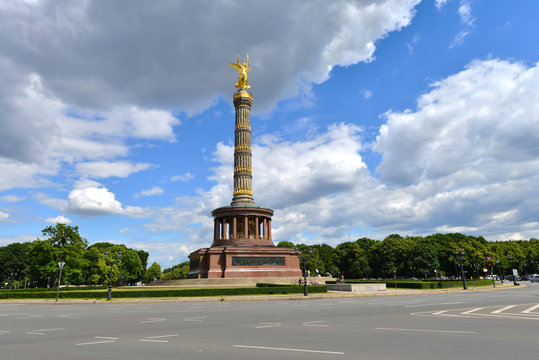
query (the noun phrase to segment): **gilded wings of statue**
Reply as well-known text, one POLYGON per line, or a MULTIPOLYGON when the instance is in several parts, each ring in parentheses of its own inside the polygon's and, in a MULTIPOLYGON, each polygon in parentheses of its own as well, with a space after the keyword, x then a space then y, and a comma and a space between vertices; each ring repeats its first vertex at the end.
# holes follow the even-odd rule
POLYGON ((237 63, 230 63, 229 65, 233 68, 237 70, 239 74, 239 78, 237 83, 235 85, 236 88, 243 89, 249 89, 250 87, 247 80, 248 80, 248 73, 251 69, 249 67, 249 57, 247 53, 247 60, 242 62, 240 65, 240 55, 237 55, 237 63))

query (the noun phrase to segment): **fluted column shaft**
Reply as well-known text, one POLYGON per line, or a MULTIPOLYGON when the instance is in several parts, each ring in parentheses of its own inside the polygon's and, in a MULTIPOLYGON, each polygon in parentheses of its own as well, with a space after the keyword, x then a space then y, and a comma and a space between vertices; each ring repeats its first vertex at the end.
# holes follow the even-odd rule
POLYGON ((255 205, 253 198, 252 185, 252 170, 251 136, 250 113, 252 102, 252 97, 246 89, 241 89, 234 95, 234 104, 236 112, 235 123, 235 136, 234 159, 234 191, 233 195, 232 206, 244 205, 255 205))

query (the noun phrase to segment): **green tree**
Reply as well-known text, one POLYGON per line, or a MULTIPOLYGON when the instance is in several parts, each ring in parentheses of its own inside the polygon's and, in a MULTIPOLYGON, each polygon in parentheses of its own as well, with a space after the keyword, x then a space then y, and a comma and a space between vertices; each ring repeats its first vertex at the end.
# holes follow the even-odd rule
POLYGON ((136 250, 137 253, 141 261, 142 268, 145 269, 147 268, 148 264, 149 253, 143 250, 136 250))
POLYGON ((161 268, 159 264, 155 262, 153 262, 151 266, 146 270, 144 278, 146 282, 150 282, 154 280, 155 279, 160 279, 161 277, 161 268))
POLYGON ((49 286, 53 286, 58 268, 57 260, 57 251, 49 241, 38 239, 30 243, 28 254, 30 262, 30 273, 33 281, 38 281, 38 285, 41 287, 49 286))
POLYGON ((412 253, 413 260, 412 261, 412 265, 415 269, 415 274, 419 277, 425 274, 425 275, 430 276, 434 275, 434 270, 439 271, 438 253, 436 244, 432 242, 425 240, 417 242, 413 248, 412 253))
POLYGON ((108 278, 110 269, 106 264, 104 254, 100 252, 98 248, 94 247, 90 247, 85 253, 83 257, 85 261, 84 260, 82 271, 83 269, 83 275, 86 284, 93 285, 104 284, 108 278))
POLYGON ((141 280, 144 273, 144 269, 141 261, 137 251, 125 248, 127 249, 122 250, 122 255, 120 263, 120 274, 121 282, 135 283, 141 280))
POLYGON ((405 276, 409 273, 408 262, 410 258, 414 244, 414 240, 409 238, 405 238, 397 234, 391 234, 382 241, 380 248, 380 255, 382 263, 381 274, 384 277, 405 276))
POLYGON ((335 250, 330 246, 326 244, 322 244, 320 245, 313 245, 313 249, 317 250, 318 254, 321 264, 318 270, 323 277, 326 273, 333 274, 338 274, 339 270, 335 264, 333 255, 335 250))
POLYGON ((186 279, 189 271, 189 261, 186 261, 167 269, 163 270, 162 279, 164 280, 185 279, 186 279))
POLYGON ((81 237, 78 231, 78 227, 59 223, 54 226, 49 226, 42 230, 42 234, 49 237, 45 240, 50 243, 55 250, 56 261, 65 263, 64 267, 62 270, 63 278, 67 282, 72 280, 80 280, 82 278, 82 274, 80 270, 80 259, 82 256, 88 245, 87 241, 81 237))
MULTIPOLYGON (((359 246, 357 242, 346 242, 336 246, 334 253, 334 258, 340 272, 346 278, 360 278, 365 276, 368 272, 368 260, 366 252, 359 246)), ((338 277, 340 277, 340 274, 332 274, 338 277)))
POLYGON ((13 282, 22 282, 23 284, 29 274, 29 265, 30 263, 28 253, 30 247, 30 243, 13 243, 4 247, 0 247, 0 280, 2 280, 4 285, 7 281, 10 287, 13 282))
POLYGON ((278 247, 285 248, 289 248, 293 249, 297 247, 290 241, 280 241, 277 246, 278 247))

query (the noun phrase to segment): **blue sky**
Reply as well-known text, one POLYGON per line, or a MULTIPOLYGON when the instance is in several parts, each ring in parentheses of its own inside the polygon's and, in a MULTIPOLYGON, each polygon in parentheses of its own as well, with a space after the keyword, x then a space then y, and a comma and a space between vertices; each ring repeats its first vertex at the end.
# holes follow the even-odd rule
POLYGON ((457 231, 493 240, 528 239, 539 235, 539 158, 539 48, 538 1, 515 1, 445 0, 214 2, 123 2, 62 2, 30 0, 1 2, 0 9, 0 245, 34 240, 50 223, 65 222, 77 226, 90 243, 108 241, 146 250, 165 268, 185 260, 191 251, 211 244, 213 209, 231 203, 234 110, 231 102, 237 75, 227 64, 249 52, 252 70, 248 76, 254 100, 252 112, 254 187, 255 202, 274 209, 273 241, 337 244, 364 236, 380 239, 392 233, 415 235, 457 231))

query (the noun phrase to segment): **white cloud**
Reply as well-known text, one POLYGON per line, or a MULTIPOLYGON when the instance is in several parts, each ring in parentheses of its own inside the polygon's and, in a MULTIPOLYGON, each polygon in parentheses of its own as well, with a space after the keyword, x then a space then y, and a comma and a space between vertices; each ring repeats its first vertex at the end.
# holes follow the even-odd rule
POLYGON ((435 5, 438 10, 441 10, 445 5, 448 1, 449 0, 435 0, 435 5))
POLYGON ((33 188, 48 185, 52 182, 42 177, 36 177, 36 175, 51 175, 58 171, 58 166, 52 163, 51 162, 50 167, 44 167, 35 163, 24 163, 17 161, 0 158, 0 179, 0 191, 3 191, 14 188, 33 188))
POLYGON ((118 214, 134 217, 144 217, 148 215, 145 210, 139 207, 128 206, 124 207, 120 202, 115 199, 115 194, 111 192, 105 187, 94 187, 76 188, 69 193, 67 201, 66 212, 79 215, 83 217, 87 217, 107 215, 118 214))
POLYGON ((474 26, 475 19, 472 13, 470 1, 468 0, 461 0, 460 5, 458 9, 458 12, 462 23, 467 25, 470 26, 474 26))
POLYGON ((153 165, 146 163, 139 163, 135 164, 125 161, 107 162, 109 161, 97 161, 93 162, 78 163, 76 167, 78 172, 85 178, 95 178, 122 177, 126 177, 133 173, 135 173, 149 168, 153 165))
POLYGON ((3 246, 8 245, 12 243, 21 243, 35 241, 38 235, 36 234, 17 234, 19 235, 7 236, 0 236, 0 246, 3 246))
POLYGON ((372 97, 373 93, 371 90, 370 90, 365 89, 360 92, 362 96, 366 99, 368 99, 372 97))
POLYGON ((70 224, 73 222, 70 219, 61 215, 58 216, 54 218, 48 218, 44 220, 52 224, 62 223, 60 224, 70 224))
MULTIPOLYGON (((539 232, 536 211, 539 206, 539 159, 539 98, 539 64, 531 67, 499 60, 473 61, 465 70, 433 83, 432 89, 418 99, 417 110, 386 113, 387 122, 381 128, 373 149, 383 156, 378 170, 380 178, 373 177, 363 163, 360 153, 365 147, 361 142, 359 127, 348 124, 339 124, 308 140, 292 143, 271 135, 253 139, 253 187, 256 204, 275 209, 273 228, 274 240, 307 239, 333 244, 389 231, 404 234, 430 234, 434 232, 458 231, 480 235, 493 239, 536 237, 539 232)), ((153 231, 175 230, 186 234, 186 242, 201 246, 210 245, 213 224, 210 213, 215 208, 229 204, 232 197, 233 147, 219 144, 214 155, 217 163, 212 179, 217 183, 209 192, 200 192, 200 196, 179 199, 176 206, 159 210, 153 223, 146 227, 153 231)))
POLYGON ((449 49, 461 45, 464 41, 467 36, 469 36, 475 26, 475 18, 472 13, 471 4, 471 0, 461 0, 458 8, 458 12, 460 20, 464 27, 455 37, 449 47, 449 49))
MULTIPOLYGON (((0 13, 0 30, 10 64, 18 73, 29 69, 43 77, 52 94, 63 102, 80 108, 105 109, 121 104, 138 104, 145 108, 180 108, 196 111, 207 107, 219 93, 228 93, 233 83, 233 75, 226 64, 235 60, 233 49, 241 54, 250 53, 252 61, 252 83, 257 85, 257 95, 266 102, 258 106, 268 109, 276 100, 296 94, 299 81, 321 82, 327 79, 331 67, 372 60, 376 40, 409 24, 419 0, 384 0, 375 2, 333 1, 275 1, 246 6, 238 0, 213 3, 211 7, 199 2, 174 2, 163 6, 140 3, 125 4, 117 1, 74 3, 57 8, 53 3, 43 2, 33 5, 6 5, 0 13), (178 21, 177 14, 182 14, 186 21, 178 21)), ((152 123, 142 120, 143 127, 152 123)))
POLYGON ((158 186, 154 186, 153 188, 147 189, 142 190, 140 193, 135 194, 135 197, 138 198, 144 196, 151 196, 162 195, 164 191, 163 190, 162 188, 158 186))
MULTIPOLYGON (((399 113, 387 112, 387 123, 381 127, 374 149, 382 154, 382 161, 378 168, 382 180, 407 190, 413 197, 417 214, 424 213, 425 221, 448 227, 461 226, 475 228, 478 232, 499 234, 511 228, 518 229, 533 218, 532 209, 539 205, 537 200, 539 193, 534 184, 539 180, 539 161, 536 156, 539 151, 539 103, 537 95, 539 88, 539 65, 528 68, 521 64, 497 60, 473 61, 465 70, 432 84, 433 90, 419 98, 417 110, 399 113)), ((527 230, 526 235, 533 235, 533 230, 527 230)))
POLYGON ((462 44, 467 36, 471 33, 467 32, 469 31, 463 30, 456 35, 449 47, 449 49, 453 48, 462 44))
POLYGON ((186 182, 187 181, 194 178, 194 177, 195 176, 188 172, 184 173, 186 174, 180 175, 176 175, 171 177, 170 180, 171 181, 173 182, 178 181, 186 182))
POLYGON ((0 201, 7 202, 18 202, 22 201, 26 199, 26 197, 13 195, 8 195, 0 197, 0 201))
POLYGON ((126 5, 118 1, 67 3, 60 7, 51 2, 14 2, 3 4, 0 13, 0 38, 2 45, 0 67, 0 173, 9 175, 0 177, 0 191, 13 188, 43 186, 49 184, 47 179, 72 166, 97 178, 125 175, 96 168, 97 164, 113 163, 129 154, 130 138, 175 141, 174 127, 181 124, 174 114, 184 111, 191 113, 202 110, 212 104, 220 94, 228 94, 233 86, 235 74, 226 65, 235 59, 231 50, 252 55, 250 80, 257 92, 257 111, 267 111, 279 100, 297 94, 299 87, 306 96, 312 84, 326 81, 333 66, 344 66, 373 59, 376 41, 409 24, 415 13, 414 8, 419 0, 388 0, 371 3, 354 2, 344 0, 332 2, 275 1, 245 7, 239 0, 213 3, 211 7, 198 2, 176 2, 163 6, 138 2, 126 5), (177 14, 187 14, 188 21, 178 21, 177 14), (248 21, 249 32, 243 31, 245 24, 237 19, 248 21))
POLYGON ((4 212, 0 211, 0 221, 7 220, 10 216, 9 214, 4 212))

